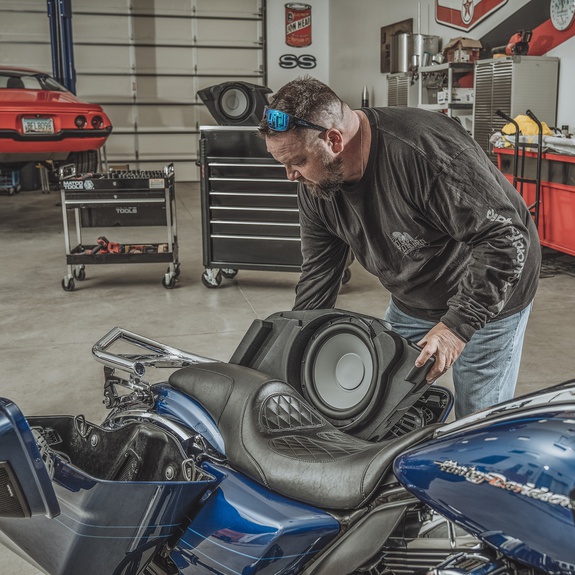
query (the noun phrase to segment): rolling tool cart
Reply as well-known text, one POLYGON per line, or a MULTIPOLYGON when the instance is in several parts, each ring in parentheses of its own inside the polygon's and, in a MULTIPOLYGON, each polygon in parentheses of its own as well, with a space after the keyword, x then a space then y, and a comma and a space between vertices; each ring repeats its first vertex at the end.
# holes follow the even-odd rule
POLYGON ((68 173, 66 168, 60 169, 60 186, 66 255, 67 273, 62 281, 64 291, 72 291, 75 287, 75 280, 84 280, 86 276, 85 267, 90 264, 169 263, 168 268, 162 279, 163 286, 168 289, 175 287, 180 270, 176 229, 175 180, 173 163, 159 171, 113 171, 103 174, 82 174, 68 173), (85 245, 82 240, 83 227, 113 227, 116 231, 119 226, 166 226, 166 241, 161 243, 142 242, 121 244, 100 236, 95 244, 85 245), (73 210, 78 244, 73 248, 70 238, 69 214, 73 210))
POLYGON ((287 179, 284 167, 273 159, 266 149, 265 142, 258 134, 256 126, 201 126, 200 131, 200 146, 203 258, 205 269, 202 276, 202 283, 209 288, 216 288, 222 283, 222 277, 233 278, 240 269, 279 271, 300 271, 301 261, 299 221, 296 192, 297 184, 287 179))
MULTIPOLYGON (((200 126, 199 154, 201 170, 202 227, 203 261, 205 269, 202 275, 202 283, 209 288, 219 288, 223 278, 234 278, 239 269, 300 272, 302 260, 297 193, 297 182, 288 180, 284 166, 276 161, 266 149, 265 141, 258 133, 256 126, 200 126)), ((341 282, 346 283, 352 278, 349 266, 353 260, 351 253, 341 282)))

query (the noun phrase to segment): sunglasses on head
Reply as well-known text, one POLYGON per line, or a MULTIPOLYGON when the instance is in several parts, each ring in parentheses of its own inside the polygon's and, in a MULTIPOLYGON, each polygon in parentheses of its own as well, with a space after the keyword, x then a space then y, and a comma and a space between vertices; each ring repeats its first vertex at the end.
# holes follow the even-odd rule
POLYGON ((327 131, 328 129, 279 110, 271 109, 266 106, 264 110, 264 117, 270 129, 277 132, 285 132, 296 126, 300 126, 320 131, 327 131))

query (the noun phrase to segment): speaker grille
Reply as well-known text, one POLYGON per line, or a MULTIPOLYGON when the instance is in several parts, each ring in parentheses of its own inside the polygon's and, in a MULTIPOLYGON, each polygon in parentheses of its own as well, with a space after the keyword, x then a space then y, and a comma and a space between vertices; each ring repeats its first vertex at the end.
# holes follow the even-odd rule
POLYGON ((10 465, 6 460, 0 463, 0 516, 14 518, 22 518, 30 516, 28 506, 19 484, 14 474, 10 465))

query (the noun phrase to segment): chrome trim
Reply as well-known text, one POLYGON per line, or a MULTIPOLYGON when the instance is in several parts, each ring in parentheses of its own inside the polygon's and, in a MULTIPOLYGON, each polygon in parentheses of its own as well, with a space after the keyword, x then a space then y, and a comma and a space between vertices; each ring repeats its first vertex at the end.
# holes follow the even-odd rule
POLYGON ((275 178, 236 178, 214 177, 210 177, 210 181, 238 182, 279 182, 288 184, 292 182, 284 178, 279 179, 275 178))
POLYGON ((284 165, 279 163, 264 163, 266 162, 249 164, 247 163, 234 163, 212 162, 208 162, 208 166, 225 167, 245 167, 264 168, 268 167, 280 169, 284 169, 284 165))
POLYGON ((277 212, 299 212, 299 208, 281 208, 259 207, 238 207, 232 206, 228 207, 220 206, 210 206, 210 210, 223 210, 246 211, 254 211, 277 212))
MULTIPOLYGON (((140 204, 165 203, 165 199, 163 198, 142 198, 106 199, 92 199, 74 200, 66 199, 66 205, 68 206, 72 205, 77 206, 101 204, 140 204)), ((83 192, 82 190, 66 190, 67 192, 74 191, 83 192)))
POLYGON ((161 416, 156 413, 151 412, 143 410, 135 410, 113 413, 105 420, 104 425, 110 428, 110 424, 123 426, 135 421, 140 421, 145 420, 156 424, 171 432, 181 441, 188 441, 198 434, 178 424, 171 420, 161 416))
MULTIPOLYGON (((223 224, 244 225, 248 225, 253 226, 256 222, 250 221, 243 221, 225 220, 211 219, 210 222, 212 224, 223 224)), ((286 222, 257 222, 257 225, 260 226, 264 225, 267 226, 283 226, 300 227, 300 223, 286 222)))
POLYGON ((213 359, 189 353, 126 330, 116 326, 93 346, 92 352, 97 361, 113 369, 118 368, 128 372, 139 378, 144 375, 147 367, 183 367, 198 363, 210 363, 219 361, 213 359), (154 355, 141 355, 137 356, 121 354, 113 354, 105 350, 118 340, 123 340, 133 345, 150 351, 154 355))
POLYGON ((256 193, 226 192, 210 191, 209 196, 222 196, 245 197, 255 197, 253 198, 262 197, 270 197, 293 198, 297 198, 297 194, 295 193, 288 194, 284 193, 256 193))
POLYGON ((237 239, 252 240, 289 241, 295 241, 299 242, 302 240, 298 237, 289 237, 285 236, 281 237, 267 236, 252 236, 232 235, 216 234, 212 234, 210 238, 227 239, 237 239))

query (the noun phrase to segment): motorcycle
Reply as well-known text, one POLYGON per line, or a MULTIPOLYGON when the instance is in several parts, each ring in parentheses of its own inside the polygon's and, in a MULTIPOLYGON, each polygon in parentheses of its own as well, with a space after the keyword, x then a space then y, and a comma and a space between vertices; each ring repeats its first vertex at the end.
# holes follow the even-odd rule
POLYGON ((0 399, 0 535, 3 543, 48 575, 156 575, 237 574, 316 575, 331 574, 401 575, 428 572, 438 575, 507 575, 575 573, 575 473, 575 380, 488 409, 451 423, 445 423, 453 402, 450 391, 424 381, 433 361, 418 369, 413 366, 420 349, 395 333, 380 319, 338 310, 278 313, 254 322, 227 363, 180 350, 117 327, 93 345, 93 354, 104 366, 104 402, 110 413, 99 426, 80 416, 24 416, 11 400, 0 399), (170 368, 169 378, 151 384, 152 368, 170 368))

